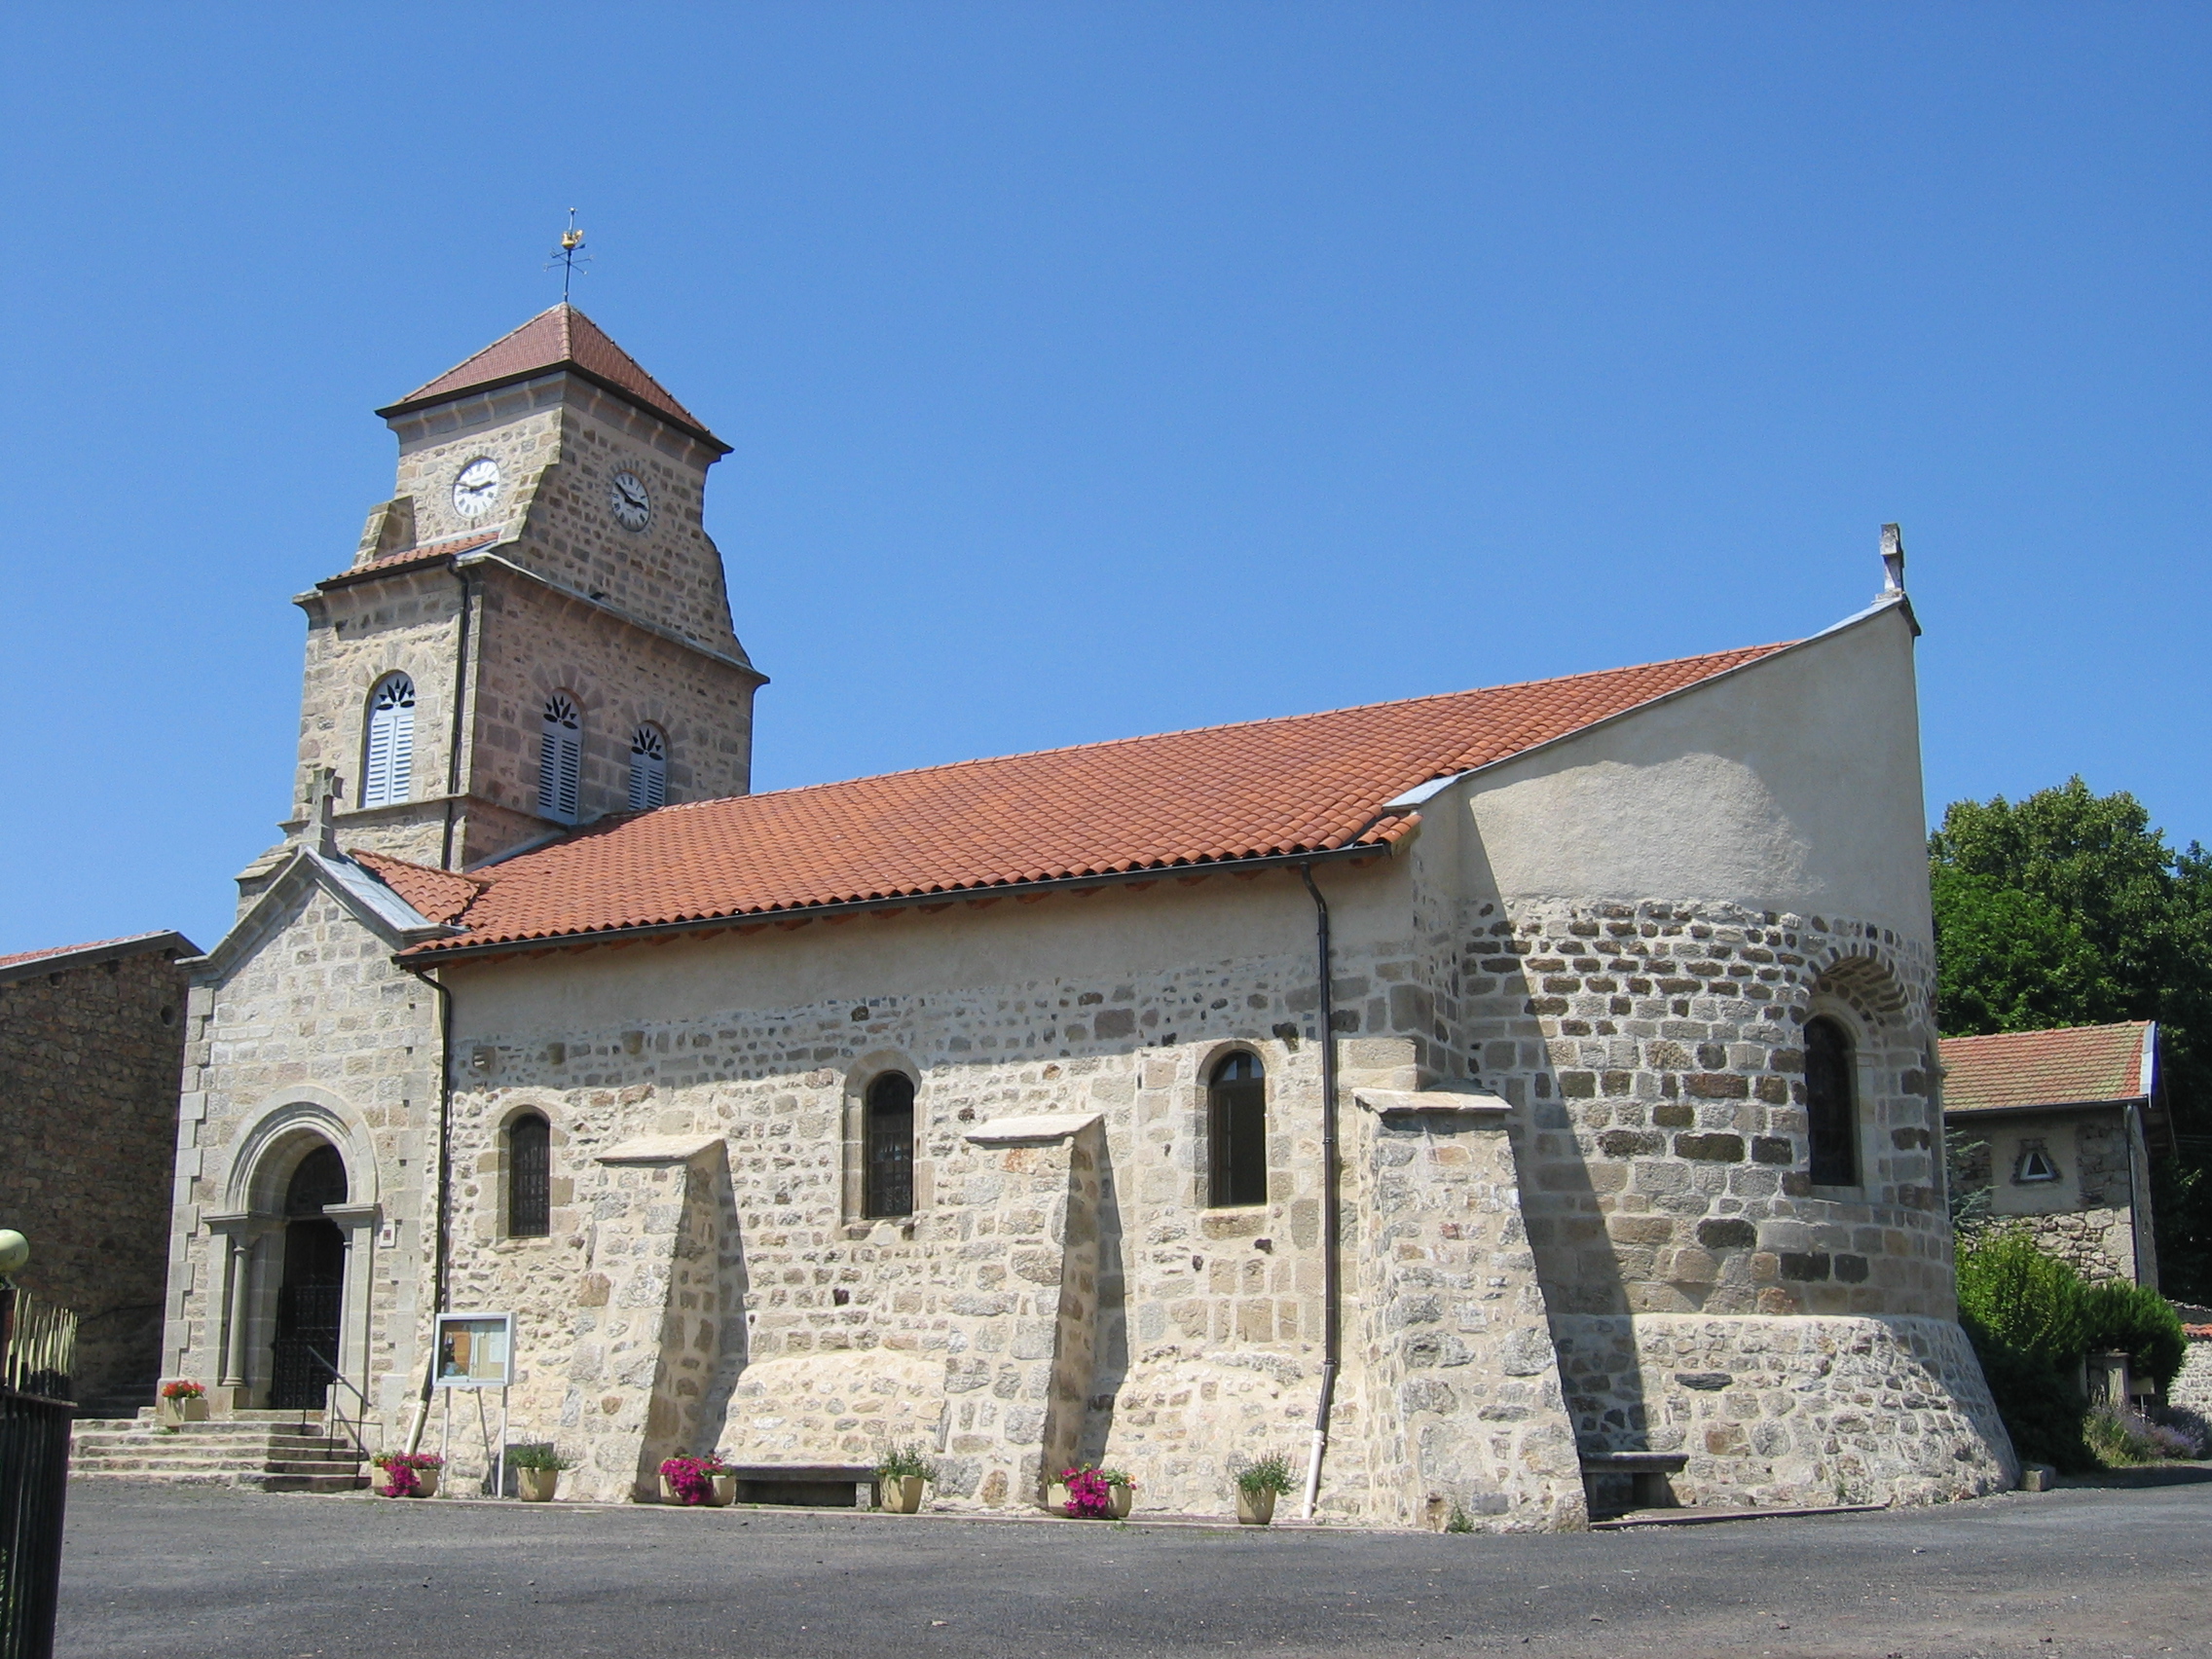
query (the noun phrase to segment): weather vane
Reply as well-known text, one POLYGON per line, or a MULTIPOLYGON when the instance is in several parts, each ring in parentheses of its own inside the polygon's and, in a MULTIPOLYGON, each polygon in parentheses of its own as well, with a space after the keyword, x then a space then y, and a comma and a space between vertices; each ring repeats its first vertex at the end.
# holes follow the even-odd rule
POLYGON ((575 225, 576 211, 572 206, 569 211, 569 225, 560 240, 559 247, 553 251, 551 260, 543 269, 550 272, 557 265, 563 269, 563 305, 569 303, 571 282, 578 265, 589 265, 590 255, 578 255, 585 242, 584 233, 575 225))

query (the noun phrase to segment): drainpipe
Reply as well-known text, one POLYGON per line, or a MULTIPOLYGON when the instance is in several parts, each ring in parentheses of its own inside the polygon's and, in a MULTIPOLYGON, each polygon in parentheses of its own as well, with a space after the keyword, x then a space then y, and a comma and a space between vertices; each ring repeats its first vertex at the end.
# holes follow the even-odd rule
POLYGON ((433 1249, 432 1324, 418 1400, 404 1447, 410 1455, 418 1451, 426 1423, 433 1388, 437 1356, 436 1314, 445 1310, 448 1261, 446 1223, 450 1181, 450 1127, 453 1006, 450 990, 430 972, 402 963, 437 994, 440 1006, 438 1141, 434 1213, 432 1219, 433 1249))
POLYGON ((1313 880, 1309 863, 1299 866, 1301 879, 1314 903, 1321 1041, 1323 1182, 1322 1218, 1324 1328, 1322 1371, 1305 1489, 1303 1514, 1309 1521, 1314 1515, 1341 1352, 1339 1225, 1338 1064, 1333 1019, 1330 914, 1325 900, 1313 880))
POLYGON ((470 571, 456 567, 454 572, 461 584, 461 596, 457 631, 457 646, 452 695, 453 704, 449 749, 449 768, 444 814, 441 868, 454 869, 456 799, 461 785, 461 748, 464 726, 467 664, 475 592, 470 571))

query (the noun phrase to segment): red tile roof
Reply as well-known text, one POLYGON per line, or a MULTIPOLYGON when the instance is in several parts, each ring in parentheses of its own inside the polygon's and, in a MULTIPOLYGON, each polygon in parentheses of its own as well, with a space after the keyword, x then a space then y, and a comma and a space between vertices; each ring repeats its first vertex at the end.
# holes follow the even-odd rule
POLYGON ((387 416, 481 387, 505 383, 558 367, 571 366, 707 439, 719 443, 709 430, 584 313, 564 302, 551 308, 379 413, 387 416))
POLYGON ((415 947, 415 953, 994 888, 1114 873, 1169 870, 1388 843, 1406 831, 1410 818, 1383 814, 1385 803, 1426 782, 1499 760, 1783 649, 1768 645, 1556 680, 975 761, 781 792, 678 805, 614 820, 483 870, 487 887, 463 914, 464 934, 415 947))
POLYGON ((350 581, 370 574, 380 575, 420 564, 432 563, 473 550, 498 540, 503 532, 496 530, 467 536, 452 538, 398 551, 359 563, 318 584, 323 586, 350 581))
POLYGON ((379 878, 428 920, 441 924, 454 922, 488 884, 484 877, 439 869, 374 853, 355 851, 347 855, 379 878))
POLYGON ((2121 1023, 1945 1039, 1938 1045, 1944 1069, 1943 1103, 1946 1113, 2122 1100, 2142 1097, 2143 1049, 2148 1022, 2121 1023))
POLYGON ((173 940, 188 951, 197 949, 171 930, 159 930, 142 934, 4 955, 0 955, 0 970, 48 959, 103 950, 118 946, 142 945, 148 948, 173 940))

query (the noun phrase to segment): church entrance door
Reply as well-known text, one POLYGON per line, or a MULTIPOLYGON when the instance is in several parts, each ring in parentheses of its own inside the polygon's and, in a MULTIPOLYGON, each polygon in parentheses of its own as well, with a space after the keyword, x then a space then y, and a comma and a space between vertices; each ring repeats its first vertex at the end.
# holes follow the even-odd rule
POLYGON ((311 1412, 325 1407, 328 1385, 338 1361, 346 1253, 344 1236, 337 1225, 321 1215, 323 1204, 344 1204, 347 1196, 345 1166, 336 1149, 325 1146, 308 1154, 294 1173, 287 1192, 282 1274, 278 1290, 272 1358, 271 1407, 311 1412))

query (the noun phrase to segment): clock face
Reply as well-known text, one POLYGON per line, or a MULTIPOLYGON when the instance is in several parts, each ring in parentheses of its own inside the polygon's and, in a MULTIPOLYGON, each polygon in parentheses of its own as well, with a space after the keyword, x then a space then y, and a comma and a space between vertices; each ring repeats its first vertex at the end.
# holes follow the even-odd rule
POLYGON ((623 528, 635 532, 643 531, 648 525, 651 515, 649 498, 645 484, 632 473, 626 470, 615 473, 609 484, 609 504, 614 517, 623 528))
POLYGON ((465 518, 479 517, 491 508, 500 482, 500 473, 498 463, 490 457, 480 457, 465 463, 456 477, 453 489, 455 510, 465 518))

